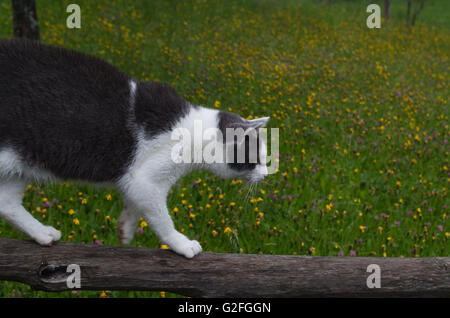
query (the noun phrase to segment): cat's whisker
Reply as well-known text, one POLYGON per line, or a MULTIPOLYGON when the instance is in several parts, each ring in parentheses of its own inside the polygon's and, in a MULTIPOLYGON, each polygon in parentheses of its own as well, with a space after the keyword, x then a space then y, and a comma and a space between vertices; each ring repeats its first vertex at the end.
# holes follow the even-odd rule
POLYGON ((250 196, 251 198, 251 195, 255 186, 255 183, 254 182, 250 183, 250 185, 249 190, 245 199, 248 203, 248 201, 247 201, 250 196))
POLYGON ((248 189, 247 193, 244 199, 244 202, 248 203, 247 202, 249 201, 247 201, 249 197, 249 196, 251 193, 253 185, 253 183, 250 183, 248 189))

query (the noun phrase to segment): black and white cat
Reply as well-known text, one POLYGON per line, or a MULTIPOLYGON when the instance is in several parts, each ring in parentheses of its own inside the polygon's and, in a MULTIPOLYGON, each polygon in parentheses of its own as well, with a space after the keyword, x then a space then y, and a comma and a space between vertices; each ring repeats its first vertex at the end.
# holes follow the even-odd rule
POLYGON ((265 126, 269 118, 246 120, 236 114, 192 105, 183 99, 170 87, 161 83, 137 81, 102 60, 73 51, 19 40, 0 40, 0 217, 42 245, 50 245, 61 238, 61 233, 52 227, 43 225, 22 207, 22 194, 29 182, 47 182, 64 179, 86 182, 96 185, 115 186, 123 196, 124 209, 119 218, 118 232, 122 243, 127 244, 132 241, 139 218, 143 217, 163 244, 167 244, 175 252, 191 259, 202 250, 198 241, 191 240, 176 230, 167 209, 166 200, 170 189, 177 179, 196 169, 206 169, 222 177, 243 179, 252 182, 258 182, 268 174, 265 159, 267 152, 265 143, 258 143, 257 162, 249 162, 248 157, 249 148, 247 144, 233 140, 235 149, 244 147, 246 162, 214 162, 176 163, 170 158, 175 141, 170 135, 177 127, 194 131, 194 122, 201 121, 202 129, 215 128, 222 132, 227 128, 257 129, 265 126))

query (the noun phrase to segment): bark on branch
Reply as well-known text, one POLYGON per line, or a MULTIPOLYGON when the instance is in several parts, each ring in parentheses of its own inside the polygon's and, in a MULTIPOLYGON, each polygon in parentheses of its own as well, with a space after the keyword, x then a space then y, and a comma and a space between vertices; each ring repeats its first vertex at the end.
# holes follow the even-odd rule
POLYGON ((323 257, 203 253, 191 260, 179 256, 170 251, 137 247, 103 246, 67 243, 58 243, 51 247, 42 247, 33 242, 14 239, 0 239, 0 280, 16 281, 27 284, 38 290, 55 291, 67 290, 67 279, 71 273, 65 273, 70 264, 79 264, 81 271, 81 290, 137 290, 168 291, 192 297, 432 297, 450 297, 450 258, 395 258, 353 257, 323 257), (367 271, 369 264, 377 264, 381 270, 381 288, 368 288, 366 281, 372 273, 367 271))

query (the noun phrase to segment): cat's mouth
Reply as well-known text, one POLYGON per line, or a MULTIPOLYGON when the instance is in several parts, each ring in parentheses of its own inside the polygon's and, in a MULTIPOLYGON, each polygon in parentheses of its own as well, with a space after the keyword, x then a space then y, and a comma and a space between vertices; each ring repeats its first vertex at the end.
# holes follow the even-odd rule
POLYGON ((245 182, 246 183, 257 183, 263 181, 267 176, 267 174, 251 174, 253 175, 248 175, 241 177, 241 180, 245 182))

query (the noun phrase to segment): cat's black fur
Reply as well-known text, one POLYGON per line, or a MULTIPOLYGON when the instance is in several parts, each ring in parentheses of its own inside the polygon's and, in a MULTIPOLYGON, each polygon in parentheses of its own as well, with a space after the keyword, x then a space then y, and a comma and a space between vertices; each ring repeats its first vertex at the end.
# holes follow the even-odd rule
POLYGON ((137 83, 134 110, 130 106, 130 82, 131 78, 111 65, 97 58, 74 51, 21 40, 0 40, 0 148, 12 147, 28 164, 48 170, 58 177, 65 179, 79 179, 95 182, 104 182, 113 181, 122 176, 134 155, 137 143, 136 123, 145 129, 148 136, 168 131, 177 120, 188 112, 190 104, 185 101, 170 87, 159 83, 137 83))
POLYGON ((153 136, 169 130, 175 124, 178 119, 187 115, 191 107, 197 107, 190 104, 179 96, 173 88, 165 84, 154 82, 140 82, 138 86, 136 97, 135 113, 137 123, 143 127, 149 136, 153 136))

